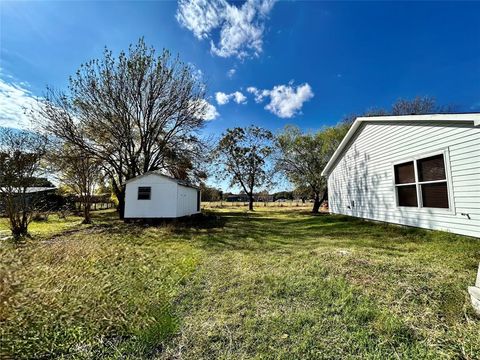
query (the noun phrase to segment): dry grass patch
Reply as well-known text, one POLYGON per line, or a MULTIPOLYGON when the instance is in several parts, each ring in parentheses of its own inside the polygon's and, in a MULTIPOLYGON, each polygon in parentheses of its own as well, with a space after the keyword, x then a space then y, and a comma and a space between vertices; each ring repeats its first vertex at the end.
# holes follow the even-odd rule
POLYGON ((225 358, 372 358, 455 358, 476 359, 480 353, 480 320, 471 309, 466 289, 474 281, 480 255, 480 242, 475 239, 443 233, 370 223, 342 216, 310 215, 306 209, 258 207, 253 213, 234 207, 222 207, 200 219, 154 226, 126 225, 114 218, 113 213, 99 213, 93 226, 81 226, 76 219, 33 224, 33 238, 18 248, 3 242, 0 247, 1 264, 0 317, 4 352, 15 357, 136 358, 225 358))

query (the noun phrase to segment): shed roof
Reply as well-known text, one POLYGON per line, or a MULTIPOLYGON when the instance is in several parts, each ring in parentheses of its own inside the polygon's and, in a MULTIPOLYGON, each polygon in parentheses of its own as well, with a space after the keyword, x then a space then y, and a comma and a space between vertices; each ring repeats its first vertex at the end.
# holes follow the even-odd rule
POLYGON ((143 174, 125 181, 124 184, 126 184, 136 180, 143 177, 150 175, 154 175, 166 178, 177 183, 178 184, 183 186, 192 188, 197 189, 199 189, 199 187, 192 184, 189 181, 185 180, 178 179, 164 174, 157 171, 150 171, 143 174))
MULTIPOLYGON (((54 191, 58 189, 55 187, 25 187, 27 188, 19 187, 12 187, 12 190, 26 193, 26 194, 43 192, 48 191, 54 191)), ((8 192, 11 190, 4 187, 0 187, 0 192, 8 192)))
POLYGON ((322 176, 328 176, 333 168, 336 162, 343 154, 349 143, 352 138, 363 123, 380 122, 392 122, 396 123, 401 122, 437 122, 441 123, 450 122, 471 122, 475 126, 480 126, 480 113, 458 113, 454 114, 438 114, 416 115, 403 115, 399 116, 393 115, 386 116, 360 117, 356 118, 353 124, 330 159, 326 166, 322 172, 322 176))

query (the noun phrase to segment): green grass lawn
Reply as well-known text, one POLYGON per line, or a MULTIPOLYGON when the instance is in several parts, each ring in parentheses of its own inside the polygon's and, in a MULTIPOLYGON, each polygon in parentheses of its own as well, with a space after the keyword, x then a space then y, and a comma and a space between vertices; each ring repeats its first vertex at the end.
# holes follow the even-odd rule
MULTIPOLYGON (((80 225, 80 219, 72 217, 64 220, 51 216, 47 222, 31 224, 32 238, 17 247, 4 241, 0 245, 0 355, 22 358, 58 357, 73 358, 210 358, 215 359, 246 358, 373 358, 377 359, 396 358, 480 358, 480 319, 472 312, 466 288, 474 283, 480 255, 480 240, 444 233, 370 223, 346 217, 325 215, 311 216, 305 209, 260 207, 253 213, 247 213, 243 208, 213 208, 202 221, 170 224, 156 227, 125 224, 115 219, 114 212, 96 212, 95 225, 80 225)), ((6 229, 6 221, 0 219, 0 230, 6 229)))

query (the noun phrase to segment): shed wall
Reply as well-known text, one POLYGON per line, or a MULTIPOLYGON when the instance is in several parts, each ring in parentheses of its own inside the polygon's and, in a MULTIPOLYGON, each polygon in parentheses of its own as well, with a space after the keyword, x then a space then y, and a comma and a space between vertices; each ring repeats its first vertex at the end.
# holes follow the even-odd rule
POLYGON ((443 124, 423 122, 404 122, 396 124, 392 122, 368 123, 363 124, 335 165, 328 178, 329 196, 329 206, 332 213, 344 214, 369 219, 452 232, 472 236, 480 237, 480 128, 467 123, 449 123, 443 124), (428 155, 441 150, 446 152, 447 171, 450 175, 449 191, 451 196, 451 209, 413 208, 397 207, 396 203, 393 173, 393 162, 407 161, 416 156, 428 155))
POLYGON ((178 186, 177 207, 177 217, 192 215, 201 212, 197 210, 197 196, 198 190, 190 187, 186 187, 181 185, 178 186))
POLYGON ((177 216, 177 188, 178 186, 176 182, 163 177, 151 174, 137 179, 126 184, 126 194, 125 217, 128 218, 173 218, 177 216), (142 186, 151 186, 151 200, 137 200, 138 188, 142 186))

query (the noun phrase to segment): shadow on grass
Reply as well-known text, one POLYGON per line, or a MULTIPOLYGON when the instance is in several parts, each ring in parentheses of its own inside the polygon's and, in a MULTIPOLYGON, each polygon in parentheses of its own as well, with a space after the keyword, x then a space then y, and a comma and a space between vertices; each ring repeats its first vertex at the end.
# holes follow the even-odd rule
POLYGON ((340 215, 315 215, 294 211, 290 212, 282 211, 271 211, 262 213, 229 212, 220 214, 221 225, 215 222, 204 228, 209 230, 199 238, 203 247, 219 251, 231 249, 249 251, 256 251, 260 249, 266 251, 278 251, 282 252, 301 248, 307 250, 320 247, 353 247, 387 251, 391 256, 407 254, 413 250, 404 244, 449 243, 456 240, 469 243, 473 241, 461 236, 430 231, 422 229, 410 228, 389 224, 369 222, 361 219, 340 215))
POLYGON ((228 218, 211 213, 207 213, 196 216, 174 219, 165 219, 153 221, 137 221, 126 223, 119 219, 114 212, 103 214, 95 214, 94 220, 91 225, 78 227, 53 235, 51 239, 59 238, 68 235, 79 232, 90 234, 121 236, 132 238, 141 238, 147 231, 165 231, 173 235, 187 238, 199 231, 218 230, 224 228, 228 218))
MULTIPOLYGON (((132 237, 141 237, 148 228, 149 232, 166 231, 177 239, 194 240, 198 241, 199 246, 209 250, 218 251, 230 250, 284 252, 299 250, 308 250, 325 247, 359 248, 383 251, 392 256, 404 256, 412 252, 417 245, 428 244, 440 248, 453 242, 470 247, 475 240, 456 235, 388 224, 371 222, 349 216, 324 214, 312 214, 307 211, 291 210, 276 210, 249 212, 237 209, 230 211, 205 211, 200 215, 178 219, 161 221, 155 224, 135 223, 126 224, 118 219, 115 212, 96 213, 94 225, 85 231, 132 237)), ((166 241, 168 237, 162 237, 166 241)))

